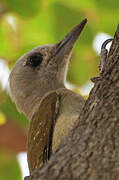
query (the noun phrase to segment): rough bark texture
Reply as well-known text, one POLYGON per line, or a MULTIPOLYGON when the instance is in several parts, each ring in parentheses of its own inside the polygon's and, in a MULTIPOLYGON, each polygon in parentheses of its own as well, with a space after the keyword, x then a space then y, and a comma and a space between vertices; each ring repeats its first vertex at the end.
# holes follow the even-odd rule
POLYGON ((94 87, 91 92, 82 112, 82 114, 78 122, 69 135, 65 140, 60 146, 55 154, 51 158, 49 162, 43 167, 34 171, 32 175, 27 179, 32 180, 68 180, 119 180, 119 26, 118 26, 108 57, 106 64, 104 64, 103 70, 99 78, 96 78, 94 87))

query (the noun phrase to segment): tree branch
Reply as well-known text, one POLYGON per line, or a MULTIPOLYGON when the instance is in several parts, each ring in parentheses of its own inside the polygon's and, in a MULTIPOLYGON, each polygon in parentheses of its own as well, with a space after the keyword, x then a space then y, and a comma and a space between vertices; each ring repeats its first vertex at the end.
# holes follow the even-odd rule
POLYGON ((41 168, 34 171, 32 175, 27 179, 32 180, 45 180, 49 179, 56 180, 67 180, 81 180, 118 180, 119 178, 119 25, 115 34, 113 42, 109 52, 107 60, 103 67, 100 77, 95 80, 95 84, 83 109, 81 117, 79 117, 79 120, 66 139, 65 139, 47 164, 41 168))

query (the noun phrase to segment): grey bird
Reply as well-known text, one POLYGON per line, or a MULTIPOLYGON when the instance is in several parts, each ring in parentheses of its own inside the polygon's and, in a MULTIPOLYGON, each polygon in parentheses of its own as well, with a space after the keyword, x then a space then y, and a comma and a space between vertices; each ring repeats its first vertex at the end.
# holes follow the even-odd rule
POLYGON ((11 97, 20 112, 24 113, 29 120, 30 121, 30 125, 28 133, 28 137, 27 154, 28 162, 30 173, 35 169, 42 166, 46 162, 48 161, 51 155, 56 149, 71 129, 74 124, 75 124, 77 119, 80 115, 85 102, 85 99, 80 95, 68 89, 66 89, 64 84, 66 79, 67 72, 72 50, 73 47, 87 21, 85 18, 81 23, 72 29, 60 42, 53 45, 48 45, 40 46, 34 49, 27 53, 18 60, 14 66, 11 72, 9 79, 11 97))

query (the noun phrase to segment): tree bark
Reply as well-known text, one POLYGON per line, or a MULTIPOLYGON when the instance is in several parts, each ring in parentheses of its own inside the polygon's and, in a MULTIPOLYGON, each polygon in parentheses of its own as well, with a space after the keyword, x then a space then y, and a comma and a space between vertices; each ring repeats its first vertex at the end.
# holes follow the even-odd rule
POLYGON ((119 180, 119 24, 116 32, 108 55, 107 60, 103 67, 103 70, 98 78, 95 78, 95 82, 94 87, 91 92, 86 102, 81 115, 75 126, 66 138, 59 147, 56 152, 51 158, 48 163, 41 168, 34 171, 28 179, 31 180, 94 180, 119 180))

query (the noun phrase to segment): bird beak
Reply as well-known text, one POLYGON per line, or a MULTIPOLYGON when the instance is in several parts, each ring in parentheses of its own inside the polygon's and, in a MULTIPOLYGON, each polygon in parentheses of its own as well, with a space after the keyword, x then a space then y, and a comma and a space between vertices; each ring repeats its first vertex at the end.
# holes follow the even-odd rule
POLYGON ((59 56, 63 58, 63 56, 68 55, 69 55, 75 43, 83 29, 87 21, 87 19, 84 19, 82 22, 75 27, 65 36, 63 40, 62 40, 58 43, 56 45, 56 50, 54 56, 55 56, 57 57, 57 55, 59 60, 59 56))

